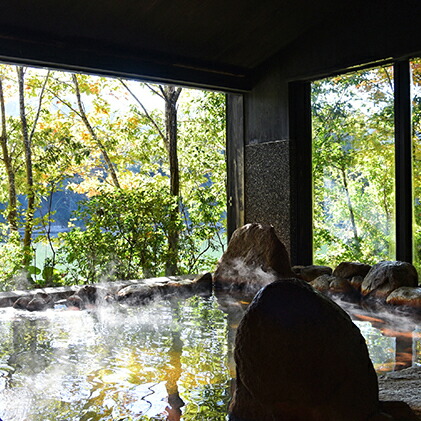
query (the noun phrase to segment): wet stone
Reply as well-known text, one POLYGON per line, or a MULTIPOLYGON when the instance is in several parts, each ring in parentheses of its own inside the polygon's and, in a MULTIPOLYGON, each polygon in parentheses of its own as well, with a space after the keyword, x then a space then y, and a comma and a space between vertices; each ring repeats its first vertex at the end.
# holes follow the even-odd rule
POLYGON ((353 276, 351 280, 350 281, 351 286, 356 290, 356 291, 361 292, 361 286, 364 280, 363 276, 362 276, 356 275, 358 276, 353 276))
POLYGON ((22 296, 24 297, 20 297, 14 302, 13 307, 13 308, 26 310, 29 303, 33 298, 34 297, 28 296, 22 296))
POLYGON ((75 294, 67 298, 67 305, 72 307, 76 307, 80 309, 84 309, 85 308, 85 304, 83 299, 77 295, 75 294))
POLYGON ((332 268, 327 266, 315 265, 311 265, 309 266, 305 266, 301 267, 301 269, 299 273, 299 278, 302 279, 307 282, 310 282, 314 280, 318 277, 324 275, 332 275, 332 268))
POLYGON ((350 294, 355 291, 352 287, 350 283, 347 279, 337 277, 333 277, 332 281, 330 283, 329 287, 329 291, 335 294, 350 294))
POLYGON ((396 306, 405 306, 420 310, 421 312, 421 287, 414 288, 408 287, 401 287, 394 290, 387 298, 385 303, 396 306))
POLYGON ((361 292, 363 296, 378 299, 385 300, 390 293, 398 288, 405 286, 410 287, 418 287, 418 275, 414 266, 410 263, 398 261, 382 261, 372 267, 366 276, 361 287, 361 292))
POLYGON ((118 292, 116 297, 118 301, 126 301, 132 304, 141 303, 145 302, 149 300, 153 297, 154 290, 151 286, 140 284, 135 285, 131 285, 126 287, 122 289, 118 292))
POLYGON ((29 311, 41 311, 46 309, 48 305, 48 301, 41 297, 34 297, 27 305, 26 309, 29 311))
POLYGON ((258 289, 262 286, 273 281, 278 278, 290 277, 294 275, 291 269, 290 261, 288 253, 284 245, 279 239, 276 234, 273 226, 254 223, 249 224, 237 229, 232 236, 227 248, 220 260, 213 275, 214 285, 218 288, 229 288, 236 287, 240 288, 246 286, 258 289))
POLYGON ((333 277, 329 275, 321 275, 314 280, 310 282, 310 285, 319 292, 326 293, 329 289, 330 284, 333 279, 333 277))
POLYGON ((359 330, 344 311, 328 298, 317 292, 306 282, 298 279, 283 279, 268 285, 260 290, 246 311, 238 327, 235 344, 235 357, 237 376, 236 388, 229 411, 233 419, 254 421, 289 420, 302 420, 346 421, 367 420, 379 409, 377 376, 368 354, 367 346, 359 330))
POLYGON ((333 276, 339 277, 340 278, 351 279, 355 276, 361 276, 364 278, 371 269, 371 265, 361 263, 357 262, 342 262, 337 266, 333 272, 333 276))
POLYGON ((78 290, 75 295, 76 295, 81 298, 84 303, 89 303, 93 304, 96 302, 97 298, 97 287, 90 285, 85 285, 78 290))

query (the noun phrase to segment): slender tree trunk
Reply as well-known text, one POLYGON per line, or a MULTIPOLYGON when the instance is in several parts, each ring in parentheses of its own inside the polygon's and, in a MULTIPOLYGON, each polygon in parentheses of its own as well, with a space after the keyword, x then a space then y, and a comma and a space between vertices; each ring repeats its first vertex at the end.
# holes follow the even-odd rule
POLYGON ((24 236, 23 240, 24 252, 24 258, 23 262, 24 266, 28 266, 30 263, 32 253, 31 248, 34 212, 35 210, 35 198, 32 163, 32 150, 31 139, 29 135, 28 126, 26 116, 24 89, 24 80, 25 68, 20 66, 17 68, 19 92, 19 102, 20 110, 21 128, 25 155, 26 185, 27 206, 26 213, 24 236))
POLYGON ((17 208, 17 199, 15 178, 15 174, 12 163, 11 157, 9 153, 8 142, 5 108, 5 102, 4 97, 2 80, 0 78, 0 101, 1 123, 1 135, 0 135, 3 158, 8 180, 8 194, 9 200, 7 218, 11 231, 18 231, 17 208))
POLYGON ((179 166, 177 152, 177 102, 182 89, 171 86, 166 86, 162 90, 165 100, 165 110, 166 136, 168 144, 168 148, 170 169, 170 194, 175 197, 177 203, 173 211, 170 216, 171 220, 171 228, 168 236, 169 248, 169 255, 166 266, 166 275, 175 275, 178 271, 177 263, 178 259, 179 231, 176 225, 180 210, 179 205, 180 179, 179 174, 179 166))
POLYGON ((111 176, 113 183, 116 188, 120 189, 120 184, 113 164, 111 160, 105 147, 97 135, 90 123, 85 112, 81 99, 80 91, 77 76, 73 73, 72 77, 75 88, 80 117, 85 125, 91 136, 97 144, 105 161, 108 170, 111 176))
POLYGON ((145 107, 125 82, 120 80, 123 85, 133 97, 143 110, 146 116, 157 130, 163 141, 168 154, 170 167, 170 194, 176 198, 176 205, 170 215, 171 220, 170 229, 168 235, 168 256, 166 264, 166 275, 173 275, 178 273, 178 264, 179 230, 177 227, 177 222, 180 212, 179 200, 180 186, 179 167, 177 151, 177 103, 182 89, 170 85, 160 86, 159 91, 149 87, 153 92, 161 97, 165 102, 165 126, 166 130, 164 135, 157 123, 147 111, 145 107))
POLYGON ((345 169, 343 168, 340 169, 343 181, 346 196, 348 208, 350 216, 351 224, 353 232, 354 239, 357 250, 360 250, 360 246, 357 228, 355 221, 354 213, 351 198, 349 192, 348 184, 345 169))

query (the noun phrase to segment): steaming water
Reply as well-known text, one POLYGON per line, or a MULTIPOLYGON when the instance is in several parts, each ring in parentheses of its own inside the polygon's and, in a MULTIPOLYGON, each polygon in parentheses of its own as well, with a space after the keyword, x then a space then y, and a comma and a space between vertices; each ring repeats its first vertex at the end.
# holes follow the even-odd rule
MULTIPOLYGON (((39 313, 31 313, 9 309, 0 309, 0 418, 4 421, 28 421, 165 420, 169 421, 182 420, 225 420, 233 373, 232 356, 233 331, 245 306, 234 302, 227 313, 221 311, 218 301, 214 298, 192 297, 178 302, 162 301, 143 307, 108 306, 86 311, 64 311, 50 310, 39 313), (185 405, 180 409, 181 398, 185 405)), ((396 339, 391 336, 384 336, 368 321, 356 321, 366 338, 374 364, 379 371, 392 369, 395 363, 396 339)), ((421 364, 421 332, 419 326, 411 330, 412 363, 421 364)))

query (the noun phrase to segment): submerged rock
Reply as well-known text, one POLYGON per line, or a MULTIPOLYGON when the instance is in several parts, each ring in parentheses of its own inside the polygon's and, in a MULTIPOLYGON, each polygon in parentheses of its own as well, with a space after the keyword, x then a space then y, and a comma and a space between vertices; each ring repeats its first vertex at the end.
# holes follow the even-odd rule
POLYGON ((278 278, 295 276, 291 269, 290 260, 286 248, 276 235, 275 230, 272 226, 255 223, 245 225, 235 231, 228 245, 227 249, 220 260, 214 273, 213 279, 216 287, 227 288, 249 286, 256 289, 273 281, 278 278))
POLYGON ((418 287, 418 275, 414 266, 410 263, 398 261, 382 261, 372 267, 366 276, 361 286, 361 292, 363 296, 373 298, 384 300, 390 293, 398 288, 405 286, 410 287, 418 287))
POLYGON ((247 310, 238 328, 235 345, 235 357, 237 376, 235 393, 229 410, 232 420, 257 421, 287 420, 308 421, 362 421, 379 412, 378 388, 377 377, 370 359, 365 341, 359 330, 344 311, 331 300, 317 292, 306 282, 296 279, 278 280, 260 290, 247 310))

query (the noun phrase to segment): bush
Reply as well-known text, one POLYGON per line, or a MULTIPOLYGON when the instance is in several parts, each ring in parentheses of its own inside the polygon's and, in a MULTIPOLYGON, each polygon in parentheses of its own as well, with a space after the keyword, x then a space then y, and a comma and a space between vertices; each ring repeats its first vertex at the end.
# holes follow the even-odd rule
POLYGON ((70 231, 61 235, 62 245, 59 251, 62 263, 69 265, 68 275, 72 281, 96 282, 109 279, 130 279, 164 275, 168 251, 167 239, 170 228, 181 230, 181 223, 179 219, 174 220, 175 199, 169 195, 165 189, 160 189, 155 191, 140 189, 136 190, 121 190, 103 193, 81 203, 74 216, 84 223, 84 228, 75 227, 70 231))

